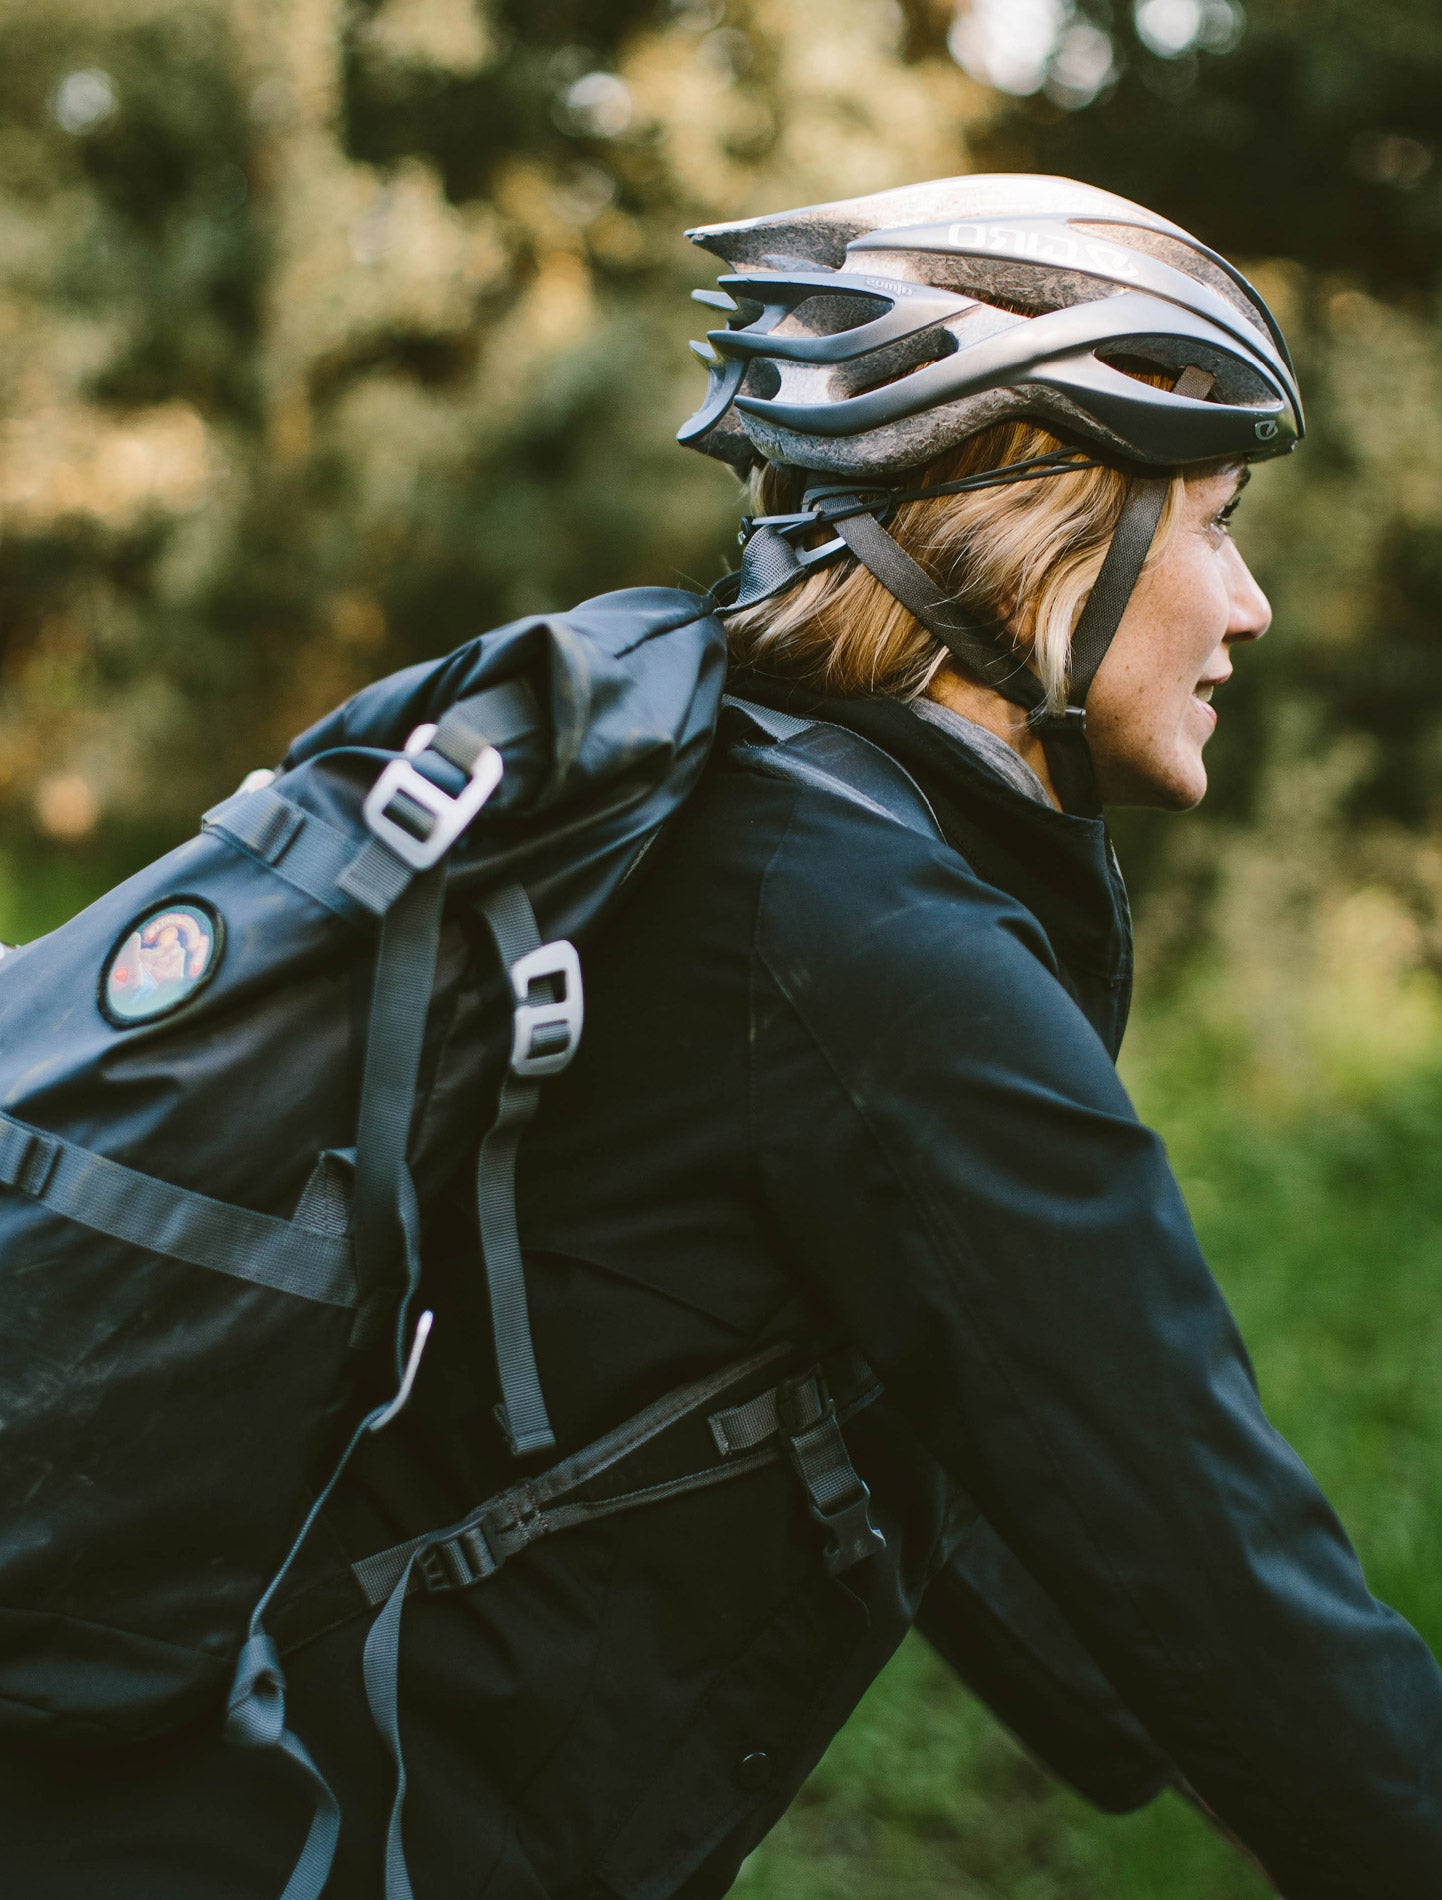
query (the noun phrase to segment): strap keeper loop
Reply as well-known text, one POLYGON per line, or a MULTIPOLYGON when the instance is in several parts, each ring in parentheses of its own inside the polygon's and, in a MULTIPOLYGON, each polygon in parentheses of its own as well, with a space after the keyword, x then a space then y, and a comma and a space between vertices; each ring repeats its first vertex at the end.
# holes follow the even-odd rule
POLYGON ((60 1153, 60 1142, 39 1131, 5 1120, 0 1120, 0 1184, 13 1188, 31 1198, 38 1199, 44 1194, 60 1153))

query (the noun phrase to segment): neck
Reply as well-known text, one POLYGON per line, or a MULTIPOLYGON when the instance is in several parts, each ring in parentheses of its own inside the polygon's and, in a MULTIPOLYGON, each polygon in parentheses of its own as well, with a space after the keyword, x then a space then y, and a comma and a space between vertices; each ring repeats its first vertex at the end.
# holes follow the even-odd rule
POLYGON ((926 696, 1001 738, 1036 773, 1054 806, 1060 806, 1051 778, 1042 743, 1022 708, 986 687, 968 678, 952 667, 946 665, 936 675, 926 690, 926 696))

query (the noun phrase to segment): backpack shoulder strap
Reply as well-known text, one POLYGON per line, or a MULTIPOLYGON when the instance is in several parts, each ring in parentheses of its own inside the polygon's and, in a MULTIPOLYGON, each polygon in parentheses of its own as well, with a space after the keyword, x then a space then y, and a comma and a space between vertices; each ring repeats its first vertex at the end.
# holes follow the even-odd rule
POLYGON ((761 739, 768 769, 788 778, 825 788, 930 839, 943 839, 942 830, 930 802, 912 776, 885 750, 849 729, 830 722, 801 719, 743 699, 727 696, 722 704, 750 728, 740 744, 754 746, 761 739))

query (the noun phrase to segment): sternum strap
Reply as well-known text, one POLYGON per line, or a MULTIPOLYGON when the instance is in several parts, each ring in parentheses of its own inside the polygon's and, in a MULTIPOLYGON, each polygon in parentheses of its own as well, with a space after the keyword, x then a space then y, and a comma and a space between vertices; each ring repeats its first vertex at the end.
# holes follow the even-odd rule
POLYGON ((381 1606, 406 1574, 408 1591, 442 1592, 466 1587, 493 1574, 531 1544, 559 1531, 698 1491, 786 1459, 806 1489, 811 1513, 828 1532, 826 1565, 832 1575, 882 1548, 884 1540, 869 1522, 866 1488, 854 1470, 839 1426, 875 1399, 882 1389, 860 1355, 841 1354, 769 1385, 737 1406, 709 1412, 706 1421, 718 1456, 658 1478, 654 1460, 648 1460, 652 1481, 627 1485, 623 1465, 677 1426, 702 1414, 728 1393, 797 1358, 795 1346, 783 1342, 675 1391, 560 1463, 486 1501, 455 1524, 408 1540, 353 1564, 352 1573, 369 1605, 381 1606))

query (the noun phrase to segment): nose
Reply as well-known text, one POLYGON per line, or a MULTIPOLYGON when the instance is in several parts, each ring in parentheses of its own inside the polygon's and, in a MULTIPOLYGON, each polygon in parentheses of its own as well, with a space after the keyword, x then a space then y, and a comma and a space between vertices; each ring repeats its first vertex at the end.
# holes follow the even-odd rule
POLYGON ((1227 543, 1228 564, 1227 579, 1229 613, 1224 638, 1227 643, 1253 641, 1262 638, 1271 624, 1272 614, 1270 603, 1235 544, 1227 543))

